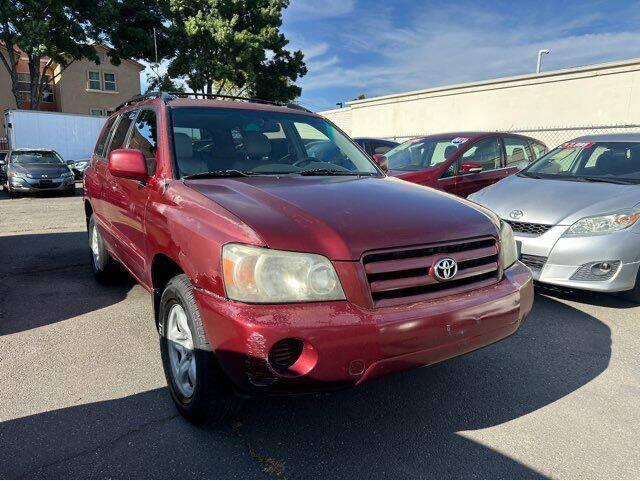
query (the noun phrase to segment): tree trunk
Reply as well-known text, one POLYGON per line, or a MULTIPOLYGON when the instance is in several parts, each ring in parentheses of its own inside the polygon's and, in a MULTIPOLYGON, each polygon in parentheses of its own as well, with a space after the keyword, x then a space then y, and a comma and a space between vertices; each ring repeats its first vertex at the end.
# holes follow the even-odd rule
POLYGON ((33 57, 29 55, 30 87, 30 99, 29 104, 31 110, 38 110, 40 103, 41 99, 40 90, 40 57, 33 57))

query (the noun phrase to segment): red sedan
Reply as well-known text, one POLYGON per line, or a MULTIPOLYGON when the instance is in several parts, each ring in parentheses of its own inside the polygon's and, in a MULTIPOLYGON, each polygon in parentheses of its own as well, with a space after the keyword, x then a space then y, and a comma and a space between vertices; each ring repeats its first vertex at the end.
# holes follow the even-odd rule
POLYGON ((479 132, 460 132, 458 133, 446 133, 416 138, 407 141, 388 152, 385 156, 375 155, 377 163, 382 163, 386 160, 390 175, 415 183, 435 188, 465 197, 516 172, 545 153, 548 149, 543 143, 532 138, 516 134, 479 132))

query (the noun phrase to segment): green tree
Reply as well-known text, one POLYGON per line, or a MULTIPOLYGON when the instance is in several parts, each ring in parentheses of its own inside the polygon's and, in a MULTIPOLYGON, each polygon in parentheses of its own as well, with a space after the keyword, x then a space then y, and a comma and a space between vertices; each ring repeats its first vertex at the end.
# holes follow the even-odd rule
POLYGON ((10 75, 11 89, 18 109, 24 100, 18 89, 18 64, 22 53, 27 56, 29 73, 29 108, 37 109, 47 89, 64 70, 76 60, 86 58, 100 63, 94 45, 98 41, 111 46, 109 54, 112 62, 118 65, 122 56, 134 56, 138 58, 151 58, 153 40, 148 33, 154 26, 163 31, 162 16, 165 0, 0 0, 0 62, 10 75), (55 65, 56 71, 51 73, 55 65))
POLYGON ((155 72, 147 75, 147 92, 156 92, 160 91, 167 92, 184 92, 184 86, 178 83, 171 78, 168 73, 163 74, 159 74, 155 72))
POLYGON ((192 91, 213 94, 253 95, 274 100, 291 100, 300 94, 300 88, 293 83, 307 72, 302 52, 291 52, 286 49, 288 41, 280 31, 282 23, 282 12, 289 4, 289 0, 170 0, 172 25, 169 30, 177 54, 168 67, 171 77, 184 77, 192 91))

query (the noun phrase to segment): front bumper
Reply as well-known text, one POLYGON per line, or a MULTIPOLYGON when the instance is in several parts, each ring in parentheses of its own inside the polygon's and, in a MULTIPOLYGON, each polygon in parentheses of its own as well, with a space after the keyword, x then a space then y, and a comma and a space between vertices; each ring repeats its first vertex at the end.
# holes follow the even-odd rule
POLYGON ((535 257, 535 266, 531 269, 535 280, 546 284, 602 292, 620 292, 633 289, 640 265, 640 235, 633 229, 624 230, 612 234, 582 237, 561 237, 569 226, 555 226, 540 236, 533 236, 515 232, 515 237, 521 247, 522 259, 535 257), (580 280, 576 274, 582 266, 604 261, 617 264, 611 275, 602 279, 580 280))
POLYGON ((222 367, 238 388, 247 391, 265 391, 286 393, 330 390, 357 384, 390 373, 432 364, 488 345, 514 333, 531 309, 534 295, 530 271, 519 262, 506 271, 502 280, 496 284, 459 295, 453 295, 436 300, 386 308, 366 309, 347 301, 281 305, 250 305, 229 301, 202 290, 196 290, 196 296, 207 337, 222 367), (286 338, 294 338, 304 340, 304 348, 297 362, 286 372, 275 369, 269 364, 269 351, 275 343, 286 338))
POLYGON ((50 183, 43 184, 41 179, 28 179, 14 177, 12 176, 8 181, 12 190, 16 192, 27 193, 67 191, 75 189, 75 177, 68 177, 52 179, 47 179, 50 183))

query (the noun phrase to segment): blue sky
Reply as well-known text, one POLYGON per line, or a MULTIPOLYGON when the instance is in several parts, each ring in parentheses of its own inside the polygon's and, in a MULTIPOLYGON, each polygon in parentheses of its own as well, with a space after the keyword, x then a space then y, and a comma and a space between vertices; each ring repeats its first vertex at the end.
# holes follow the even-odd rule
POLYGON ((421 0, 291 0, 291 5, 284 15, 284 32, 291 41, 291 48, 304 50, 309 72, 300 82, 304 92, 299 102, 314 110, 334 108, 336 102, 349 100, 364 92, 367 97, 443 85, 535 72, 537 50, 544 48, 550 49, 551 53, 543 58, 543 71, 631 58, 640 56, 640 1, 531 1, 449 2, 421 0))

